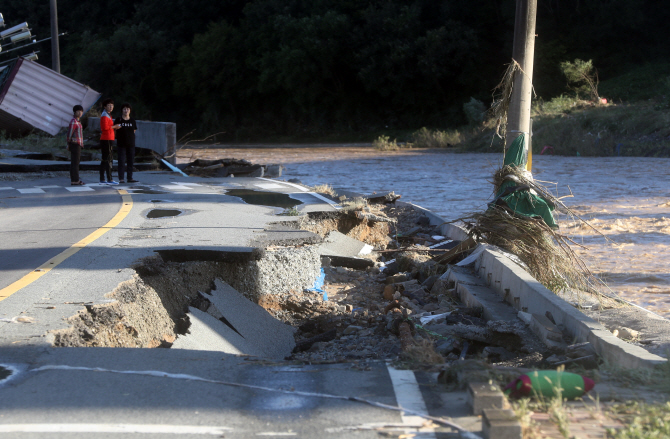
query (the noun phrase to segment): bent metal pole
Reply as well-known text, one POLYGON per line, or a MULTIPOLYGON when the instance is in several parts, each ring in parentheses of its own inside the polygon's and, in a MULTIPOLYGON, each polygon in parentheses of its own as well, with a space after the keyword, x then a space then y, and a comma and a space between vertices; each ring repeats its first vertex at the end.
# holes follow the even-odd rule
MULTIPOLYGON (((517 0, 515 22, 513 49, 513 58, 519 65, 521 71, 517 71, 515 75, 512 96, 508 112, 506 150, 510 145, 519 135, 527 135, 526 148, 530 143, 530 113, 531 107, 535 33, 537 0, 517 0)), ((531 154, 528 150, 528 162, 530 164, 531 154)))

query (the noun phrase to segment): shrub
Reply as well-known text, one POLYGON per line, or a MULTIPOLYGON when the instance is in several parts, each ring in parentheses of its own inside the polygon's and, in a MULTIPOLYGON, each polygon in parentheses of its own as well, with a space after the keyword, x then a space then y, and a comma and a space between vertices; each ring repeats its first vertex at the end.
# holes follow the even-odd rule
POLYGON ((372 142, 375 149, 382 151, 395 151, 400 148, 397 144, 396 140, 390 141, 390 137, 382 135, 372 142))
POLYGON ((486 107, 483 102, 471 97, 469 102, 463 104, 463 110, 465 114, 469 124, 473 126, 480 125, 484 121, 486 112, 486 107))
POLYGON ((593 67, 592 60, 584 61, 576 58, 574 62, 565 61, 560 64, 561 69, 575 93, 579 96, 589 96, 593 101, 597 102, 601 101, 598 92, 598 77, 597 70, 593 67))
POLYGON ((461 142, 461 135, 457 130, 449 131, 430 130, 424 127, 412 134, 412 143, 415 147, 422 148, 446 148, 452 146, 461 142))
POLYGON ((535 101, 533 111, 537 114, 556 115, 569 113, 575 109, 581 107, 579 99, 565 95, 561 95, 553 98, 548 102, 540 101, 535 101))

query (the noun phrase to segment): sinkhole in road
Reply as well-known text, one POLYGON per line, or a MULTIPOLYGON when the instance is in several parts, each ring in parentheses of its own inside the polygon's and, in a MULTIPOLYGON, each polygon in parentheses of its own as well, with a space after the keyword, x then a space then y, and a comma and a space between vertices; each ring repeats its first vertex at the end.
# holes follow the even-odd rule
MULTIPOLYGON (((304 319, 311 318, 310 306, 324 306, 328 313, 337 308, 334 302, 323 302, 322 292, 304 289, 313 287, 321 275, 322 261, 318 247, 303 241, 286 246, 242 247, 234 250, 200 249, 157 249, 155 256, 139 259, 130 267, 134 272, 105 295, 106 303, 89 304, 68 319, 69 328, 52 331, 47 335, 55 347, 114 347, 200 349, 237 354, 248 354, 271 358, 282 358, 275 346, 288 346, 287 338, 295 346, 293 331, 276 330, 276 328, 301 327, 304 319), (259 348, 261 344, 249 340, 274 340, 281 334, 282 343, 276 343, 270 348, 259 348), (221 300, 222 293, 231 289, 230 303, 221 300), (249 313, 263 314, 266 323, 249 328, 262 320, 249 313), (231 344, 236 350, 228 349, 231 344)), ((376 242, 389 234, 388 223, 368 224, 352 215, 334 213, 326 215, 309 213, 302 221, 291 222, 291 227, 311 230, 322 237, 335 230, 368 242, 376 242)), ((275 224, 289 226, 288 221, 275 224)))
POLYGON ((0 383, 1 383, 5 380, 12 375, 13 371, 12 370, 2 366, 1 364, 0 367, 0 383))
POLYGON ((209 251, 205 254, 186 252, 186 257, 206 257, 207 261, 176 257, 171 253, 141 259, 133 267, 135 274, 106 295, 110 303, 89 305, 67 320, 71 326, 67 329, 53 331, 53 345, 59 347, 128 347, 214 350, 234 354, 247 354, 279 359, 289 355, 295 344, 291 327, 267 311, 266 303, 275 303, 267 296, 280 297, 289 296, 307 286, 313 285, 320 273, 321 259, 316 248, 306 246, 273 249, 241 251, 209 251), (250 328, 246 325, 260 322, 259 313, 266 323, 250 328), (268 347, 267 340, 279 340, 268 347))
POLYGON ((177 216, 183 212, 181 210, 173 209, 153 209, 147 213, 146 217, 150 219, 154 219, 158 218, 169 217, 177 216))
POLYGON ((302 201, 291 198, 289 194, 261 191, 246 189, 234 189, 226 191, 226 195, 228 195, 240 198, 247 204, 259 205, 276 207, 289 208, 302 204, 302 201))

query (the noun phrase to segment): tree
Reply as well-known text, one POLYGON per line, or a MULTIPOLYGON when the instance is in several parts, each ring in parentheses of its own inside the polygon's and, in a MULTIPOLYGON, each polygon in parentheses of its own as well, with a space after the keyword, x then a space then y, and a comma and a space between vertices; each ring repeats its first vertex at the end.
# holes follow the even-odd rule
POLYGON ((592 60, 584 61, 576 58, 574 62, 565 61, 561 63, 561 69, 567 79, 570 86, 575 92, 577 96, 584 95, 590 96, 591 100, 595 102, 600 102, 600 98, 598 92, 598 83, 599 83, 597 70, 593 67, 592 60))

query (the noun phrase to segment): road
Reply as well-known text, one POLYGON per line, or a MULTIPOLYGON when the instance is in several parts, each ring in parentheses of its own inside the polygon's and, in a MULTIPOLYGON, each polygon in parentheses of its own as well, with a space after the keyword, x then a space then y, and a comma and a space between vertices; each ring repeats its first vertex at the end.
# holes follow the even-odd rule
POLYGON ((95 185, 83 187, 57 185, 51 178, 39 181, 0 182, 0 271, 2 275, 0 279, 0 289, 5 288, 45 262, 107 223, 118 211, 121 200, 119 193, 112 186, 95 185))
POLYGON ((137 276, 132 264, 160 249, 240 250, 257 241, 267 225, 276 221, 281 208, 248 204, 225 193, 232 188, 291 194, 303 210, 334 210, 330 204, 297 185, 260 179, 189 180, 166 173, 142 173, 143 184, 125 188, 94 186, 74 192, 52 180, 0 183, 0 255, 0 289, 13 291, 0 299, 0 378, 12 372, 0 385, 0 437, 34 438, 257 437, 292 437, 375 438, 384 433, 396 437, 407 433, 427 438, 453 436, 450 429, 427 423, 425 416, 452 416, 474 431, 481 429, 479 419, 467 416, 464 392, 445 394, 434 391, 435 375, 395 370, 383 362, 309 365, 208 351, 182 349, 82 348, 53 348, 53 331, 65 331, 84 306, 104 307, 113 303, 108 293, 137 276), (180 210, 179 216, 153 219, 147 215, 158 208, 180 210), (400 406, 420 412, 424 417, 391 409, 400 406), (37 267, 49 267, 32 278, 37 267), (392 408, 372 405, 379 402, 392 408))

